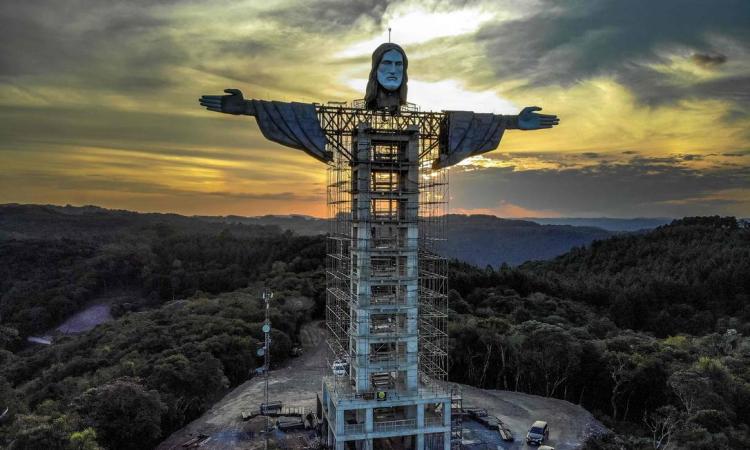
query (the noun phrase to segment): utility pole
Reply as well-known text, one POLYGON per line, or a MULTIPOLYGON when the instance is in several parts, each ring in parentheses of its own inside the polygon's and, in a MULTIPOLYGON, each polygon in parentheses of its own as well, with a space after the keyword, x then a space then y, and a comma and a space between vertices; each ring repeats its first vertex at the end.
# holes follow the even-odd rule
POLYGON ((265 288, 263 292, 262 297, 265 303, 265 320, 262 329, 264 333, 264 365, 265 387, 265 412, 266 418, 265 449, 268 450, 268 435, 271 431, 270 424, 270 419, 268 415, 269 395, 269 376, 270 364, 271 324, 269 315, 270 309, 270 301, 273 297, 273 293, 269 288, 265 288))

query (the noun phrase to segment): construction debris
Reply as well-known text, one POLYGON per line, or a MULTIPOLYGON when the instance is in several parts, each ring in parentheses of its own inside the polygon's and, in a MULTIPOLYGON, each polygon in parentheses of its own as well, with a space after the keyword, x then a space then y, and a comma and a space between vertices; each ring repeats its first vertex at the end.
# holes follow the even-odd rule
POLYGON ((180 446, 183 448, 190 449, 194 448, 198 448, 211 440, 210 436, 204 434, 200 434, 196 436, 185 442, 180 446))
POLYGON ((300 417, 291 417, 283 416, 278 418, 276 424, 279 430, 285 432, 293 430, 298 430, 305 429, 305 424, 304 420, 300 417))

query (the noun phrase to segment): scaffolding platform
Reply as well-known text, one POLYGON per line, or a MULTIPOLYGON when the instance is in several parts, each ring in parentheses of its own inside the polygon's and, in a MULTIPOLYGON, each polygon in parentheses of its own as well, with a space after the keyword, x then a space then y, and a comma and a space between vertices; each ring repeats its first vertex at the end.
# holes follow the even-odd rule
POLYGON ((349 106, 338 103, 317 108, 333 159, 328 168, 327 195, 330 226, 327 244, 326 290, 327 366, 320 402, 327 444, 332 448, 343 449, 346 442, 356 441, 358 449, 369 449, 377 439, 414 449, 449 449, 454 441, 451 414, 453 398, 447 382, 447 261, 436 252, 445 239, 448 179, 446 170, 432 168, 439 151, 441 113, 424 113, 415 108, 404 108, 396 115, 362 109, 356 103, 349 106))

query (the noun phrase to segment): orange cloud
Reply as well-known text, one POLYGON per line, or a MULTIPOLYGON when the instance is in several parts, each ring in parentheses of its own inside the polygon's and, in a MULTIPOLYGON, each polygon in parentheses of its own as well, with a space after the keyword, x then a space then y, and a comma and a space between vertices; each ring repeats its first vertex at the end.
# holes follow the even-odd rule
POLYGON ((559 217, 563 216, 560 212, 552 210, 536 210, 523 207, 503 200, 497 206, 489 208, 451 208, 451 213, 458 214, 463 214, 470 215, 475 214, 494 215, 499 217, 510 218, 541 217, 559 217))

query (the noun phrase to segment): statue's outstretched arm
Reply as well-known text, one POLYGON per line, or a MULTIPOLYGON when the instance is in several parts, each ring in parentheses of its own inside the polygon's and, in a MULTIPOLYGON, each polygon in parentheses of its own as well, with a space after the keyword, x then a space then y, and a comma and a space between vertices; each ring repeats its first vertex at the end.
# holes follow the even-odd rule
POLYGON ((325 134, 321 127, 315 105, 311 103, 285 102, 258 100, 245 100, 242 93, 239 89, 224 89, 225 95, 204 95, 199 99, 200 105, 211 111, 237 115, 249 115, 255 117, 261 132, 267 139, 285 146, 304 151, 315 158, 323 162, 329 162, 332 158, 331 152, 326 149, 327 141, 325 134))
MULTIPOLYGON (((559 124, 559 119, 556 115, 544 114, 540 114, 533 112, 542 110, 542 108, 535 106, 523 108, 521 112, 516 116, 506 116, 509 117, 516 117, 515 123, 518 129, 525 130, 533 130, 551 128, 559 124)), ((507 128, 514 128, 513 125, 507 128)))
POLYGON ((211 111, 237 115, 255 115, 255 110, 253 102, 244 99, 242 92, 238 89, 225 89, 224 92, 230 95, 204 95, 199 99, 200 105, 211 111))
POLYGON ((532 130, 551 128, 559 124, 559 119, 556 115, 540 114, 534 112, 542 109, 538 107, 526 107, 517 115, 500 115, 489 113, 475 113, 467 111, 446 111, 446 119, 441 126, 441 133, 447 137, 441 141, 440 155, 432 167, 443 168, 451 166, 467 158, 488 152, 497 148, 503 136, 505 130, 511 129, 532 130))

